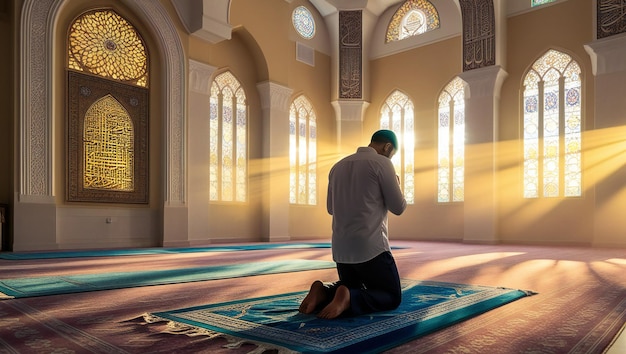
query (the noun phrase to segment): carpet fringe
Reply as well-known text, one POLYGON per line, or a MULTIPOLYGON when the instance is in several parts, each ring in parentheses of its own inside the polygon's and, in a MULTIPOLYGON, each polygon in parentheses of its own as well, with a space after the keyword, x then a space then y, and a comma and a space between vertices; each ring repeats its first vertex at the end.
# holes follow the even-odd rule
POLYGON ((228 343, 222 347, 229 349, 237 349, 246 344, 252 344, 257 347, 253 350, 248 352, 247 354, 261 354, 269 350, 277 351, 277 354, 295 354, 299 353, 283 347, 270 345, 265 343, 239 338, 226 334, 173 321, 148 313, 144 313, 142 316, 145 322, 148 324, 163 322, 167 322, 167 328, 161 332, 164 333, 179 335, 185 335, 191 337, 200 336, 204 336, 210 339, 221 338, 227 339, 228 343))

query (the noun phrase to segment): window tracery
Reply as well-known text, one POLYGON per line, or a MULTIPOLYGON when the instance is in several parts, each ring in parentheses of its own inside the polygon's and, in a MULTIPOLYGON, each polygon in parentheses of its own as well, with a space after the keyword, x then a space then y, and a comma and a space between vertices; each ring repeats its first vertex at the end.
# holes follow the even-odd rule
POLYGON ((316 117, 311 104, 305 96, 301 95, 296 98, 290 106, 289 123, 290 179, 290 203, 296 204, 317 205, 317 136, 316 117))
POLYGON ((581 70, 579 64, 566 54, 555 50, 550 50, 533 64, 524 79, 523 109, 524 143, 524 197, 528 198, 565 196, 569 197, 582 196, 581 164, 582 139, 581 132, 581 70))
POLYGON ((400 179, 401 186, 408 204, 413 204, 415 200, 414 161, 415 138, 414 125, 414 107, 412 102, 409 97, 400 91, 396 90, 388 96, 383 105, 380 114, 380 128, 394 131, 398 138, 399 148, 391 160, 400 179))
POLYGON ((435 7, 427 0, 407 0, 396 12, 392 17, 387 29, 386 38, 386 43, 397 41, 413 36, 418 35, 436 29, 440 26, 438 13, 435 7))

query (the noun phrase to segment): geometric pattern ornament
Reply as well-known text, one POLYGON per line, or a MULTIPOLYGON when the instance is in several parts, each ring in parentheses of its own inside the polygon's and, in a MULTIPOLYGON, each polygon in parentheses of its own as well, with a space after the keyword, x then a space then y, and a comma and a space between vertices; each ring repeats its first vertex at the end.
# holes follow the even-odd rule
POLYGON ((118 82, 74 71, 68 71, 68 90, 67 157, 67 200, 77 202, 142 203, 148 203, 148 89, 118 82))
POLYGON ((70 27, 68 53, 68 67, 74 70, 86 72, 107 78, 144 87, 148 87, 148 71, 146 50, 142 40, 132 25, 122 17, 110 10, 99 10, 86 13, 77 18, 70 27))
POLYGON ((427 0, 407 0, 396 12, 393 16, 388 26, 386 36, 386 43, 397 41, 413 36, 418 35, 436 29, 440 27, 439 17, 436 8, 427 0))
POLYGON ((310 39, 314 37, 315 33, 315 22, 311 13, 306 7, 302 6, 298 6, 292 13, 292 21, 294 28, 302 37, 306 39, 310 39))
POLYGON ((133 203, 148 203, 147 153, 148 60, 143 42, 132 25, 112 10, 96 10, 81 14, 71 25, 69 30, 67 54, 69 111, 68 120, 68 168, 67 197, 69 201, 133 203))

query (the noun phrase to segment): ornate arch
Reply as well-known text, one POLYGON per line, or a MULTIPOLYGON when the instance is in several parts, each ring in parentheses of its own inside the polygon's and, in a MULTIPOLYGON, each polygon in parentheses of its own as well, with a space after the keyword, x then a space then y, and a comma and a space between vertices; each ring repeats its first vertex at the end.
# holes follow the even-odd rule
MULTIPOLYGON (((22 65, 20 75, 21 84, 20 101, 20 172, 19 187, 20 201, 29 202, 53 202, 54 193, 52 183, 54 171, 53 166, 53 120, 52 113, 53 93, 53 69, 52 49, 54 44, 56 19, 66 0, 24 0, 21 17, 21 51, 22 65)), ((185 63, 184 52, 177 33, 166 11, 159 2, 148 0, 120 0, 137 13, 150 28, 158 42, 158 54, 163 60, 165 76, 163 80, 163 91, 159 93, 163 100, 164 123, 165 129, 164 154, 165 174, 163 178, 165 185, 164 202, 169 205, 183 204, 186 200, 185 131, 184 113, 185 63)))

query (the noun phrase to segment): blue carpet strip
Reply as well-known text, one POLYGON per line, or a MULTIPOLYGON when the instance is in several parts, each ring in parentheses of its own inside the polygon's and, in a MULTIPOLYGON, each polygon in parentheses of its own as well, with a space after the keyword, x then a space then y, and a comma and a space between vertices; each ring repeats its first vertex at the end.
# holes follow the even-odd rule
POLYGON ((282 244, 269 243, 265 244, 250 244, 219 246, 193 247, 177 248, 156 248, 122 249, 92 250, 76 251, 27 252, 23 253, 0 253, 0 259, 15 260, 44 259, 67 258, 90 257, 125 256, 140 255, 163 254, 190 253, 199 252, 220 252, 243 251, 259 250, 284 249, 331 248, 331 243, 288 243, 282 244))
POLYGON ((215 266, 132 272, 120 272, 59 276, 53 276, 5 279, 0 279, 0 299, 20 298, 94 291, 169 284, 201 281, 291 272, 335 268, 335 262, 312 260, 295 259, 291 260, 284 260, 215 266))
MULTIPOLYGON (((124 249, 83 250, 77 251, 26 252, 22 253, 0 253, 0 259, 14 260, 53 259, 60 258, 100 257, 142 255, 165 254, 188 253, 215 252, 250 251, 259 250, 286 249, 301 249, 324 248, 331 248, 331 243, 286 243, 282 244, 270 243, 265 244, 247 244, 237 245, 175 248, 146 248, 124 249)), ((395 246, 391 249, 402 249, 405 247, 397 247, 395 246)))

